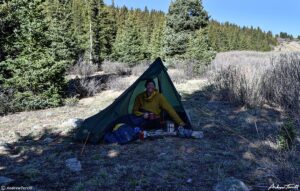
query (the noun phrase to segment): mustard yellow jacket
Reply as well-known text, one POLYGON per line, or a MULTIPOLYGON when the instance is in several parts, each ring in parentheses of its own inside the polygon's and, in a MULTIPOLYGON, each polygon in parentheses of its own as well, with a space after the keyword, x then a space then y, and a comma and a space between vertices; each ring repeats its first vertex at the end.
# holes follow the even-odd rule
POLYGON ((162 109, 166 111, 175 122, 179 125, 184 125, 184 123, 180 117, 178 115, 174 109, 169 103, 163 95, 161 94, 156 90, 148 97, 146 91, 141 93, 136 97, 133 109, 133 113, 137 116, 140 116, 144 114, 144 113, 139 110, 145 110, 153 113, 157 115, 160 115, 162 109))

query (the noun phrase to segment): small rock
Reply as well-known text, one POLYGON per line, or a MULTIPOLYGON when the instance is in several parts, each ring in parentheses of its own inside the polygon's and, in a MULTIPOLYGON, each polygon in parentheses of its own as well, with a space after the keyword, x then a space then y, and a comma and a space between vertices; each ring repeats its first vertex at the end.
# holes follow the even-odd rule
POLYGON ((14 182, 14 180, 3 176, 0 176, 0 185, 4 185, 14 182))
POLYGON ((187 183, 192 183, 192 179, 190 177, 187 181, 187 183))
POLYGON ((214 191, 230 191, 228 190, 233 191, 249 191, 249 188, 244 184, 245 183, 233 177, 228 177, 230 178, 227 178, 223 181, 219 183, 214 187, 214 191))
POLYGON ((81 165, 80 161, 77 160, 77 158, 72 158, 68 159, 65 161, 66 165, 70 170, 74 172, 78 172, 81 171, 81 165))
POLYGON ((80 127, 83 122, 83 120, 81 119, 75 118, 71 118, 73 119, 70 119, 62 124, 62 126, 67 127, 71 127, 76 128, 80 127))
POLYGON ((53 142, 53 139, 48 137, 43 140, 45 143, 49 143, 53 142))

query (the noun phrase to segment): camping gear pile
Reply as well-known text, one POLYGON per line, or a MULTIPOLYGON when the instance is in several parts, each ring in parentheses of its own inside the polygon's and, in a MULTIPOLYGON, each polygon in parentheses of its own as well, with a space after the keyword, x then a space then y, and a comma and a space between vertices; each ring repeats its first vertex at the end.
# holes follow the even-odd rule
POLYGON ((164 129, 150 130, 142 130, 141 128, 137 127, 131 127, 130 125, 126 124, 117 124, 113 130, 112 132, 109 132, 104 135, 104 143, 108 143, 108 144, 112 143, 125 144, 138 140, 143 140, 151 138, 151 139, 156 138, 160 138, 169 136, 187 138, 196 138, 198 139, 203 137, 203 133, 200 131, 195 131, 181 127, 176 128, 176 129, 169 124, 168 125, 170 126, 164 129))

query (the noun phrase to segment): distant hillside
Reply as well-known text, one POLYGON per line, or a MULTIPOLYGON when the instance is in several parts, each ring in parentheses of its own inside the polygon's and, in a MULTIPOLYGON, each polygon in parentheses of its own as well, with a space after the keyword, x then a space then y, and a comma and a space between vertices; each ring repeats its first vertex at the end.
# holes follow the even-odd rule
POLYGON ((211 19, 208 29, 209 37, 212 48, 218 52, 223 52, 237 50, 242 50, 265 51, 271 51, 273 47, 277 45, 277 41, 271 31, 266 32, 261 30, 260 28, 248 27, 242 27, 228 22, 222 23, 211 19))
POLYGON ((287 52, 285 51, 291 52, 300 51, 300 41, 298 40, 292 40, 292 41, 279 38, 278 37, 278 42, 279 42, 278 46, 277 46, 273 49, 276 51, 283 51, 287 52))

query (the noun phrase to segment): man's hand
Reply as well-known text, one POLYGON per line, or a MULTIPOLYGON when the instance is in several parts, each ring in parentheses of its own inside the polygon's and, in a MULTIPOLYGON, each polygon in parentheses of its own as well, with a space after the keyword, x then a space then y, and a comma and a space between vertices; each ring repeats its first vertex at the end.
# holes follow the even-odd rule
POLYGON ((179 127, 183 127, 183 129, 186 124, 184 123, 181 123, 177 126, 179 127))
POLYGON ((149 113, 144 113, 143 117, 145 118, 143 119, 148 119, 149 117, 149 113))

